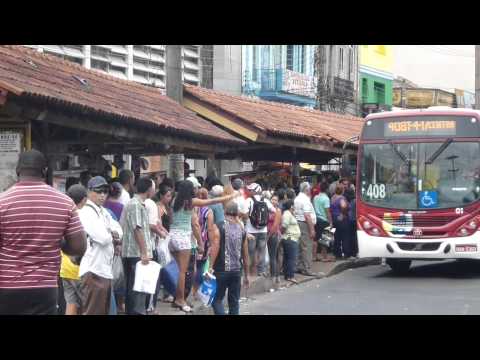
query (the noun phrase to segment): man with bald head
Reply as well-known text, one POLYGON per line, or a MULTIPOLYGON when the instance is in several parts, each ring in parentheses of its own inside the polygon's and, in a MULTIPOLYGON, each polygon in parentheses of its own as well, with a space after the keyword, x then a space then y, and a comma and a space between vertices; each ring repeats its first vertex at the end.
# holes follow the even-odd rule
POLYGON ((47 161, 43 154, 35 149, 20 154, 16 170, 18 179, 16 184, 0 195, 0 314, 57 314, 57 277, 59 273, 61 256, 61 239, 66 239, 62 251, 70 256, 82 256, 86 248, 86 236, 78 216, 76 206, 70 198, 45 183, 47 161))

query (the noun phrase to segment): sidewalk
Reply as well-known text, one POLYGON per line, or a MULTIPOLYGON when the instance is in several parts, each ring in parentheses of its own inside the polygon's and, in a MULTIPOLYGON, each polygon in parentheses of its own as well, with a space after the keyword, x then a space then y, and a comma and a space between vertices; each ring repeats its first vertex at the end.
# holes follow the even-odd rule
MULTIPOLYGON (((380 264, 380 259, 374 258, 362 258, 364 259, 346 260, 339 260, 335 262, 314 262, 312 271, 320 275, 317 277, 308 277, 296 273, 296 279, 302 283, 325 277, 329 277, 349 269, 366 266, 380 264)), ((250 288, 246 289, 242 287, 241 297, 241 301, 250 300, 254 300, 257 295, 268 292, 282 291, 296 285, 286 281, 281 276, 279 284, 275 284, 271 278, 260 277, 256 277, 250 280, 250 288)), ((172 308, 170 303, 164 303, 159 301, 156 308, 155 315, 188 315, 177 309, 172 308)), ((189 300, 194 306, 193 315, 210 315, 214 313, 211 307, 206 307, 201 303, 195 300, 190 296, 189 300)))

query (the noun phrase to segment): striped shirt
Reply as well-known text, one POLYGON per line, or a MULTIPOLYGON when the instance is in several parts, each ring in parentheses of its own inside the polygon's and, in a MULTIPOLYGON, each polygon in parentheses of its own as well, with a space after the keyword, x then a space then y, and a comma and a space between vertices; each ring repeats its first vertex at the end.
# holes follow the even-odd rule
POLYGON ((43 182, 23 181, 18 183, 0 195, 0 289, 57 288, 57 278, 60 270, 61 254, 60 250, 61 238, 84 230, 78 216, 75 205, 71 199, 43 182))
POLYGON ((154 240, 151 236, 149 222, 148 212, 144 203, 138 195, 135 195, 127 204, 123 210, 120 222, 123 230, 122 249, 122 257, 127 258, 134 258, 141 257, 140 249, 135 239, 134 232, 137 228, 141 229, 143 233, 146 246, 147 256, 153 258, 154 240))

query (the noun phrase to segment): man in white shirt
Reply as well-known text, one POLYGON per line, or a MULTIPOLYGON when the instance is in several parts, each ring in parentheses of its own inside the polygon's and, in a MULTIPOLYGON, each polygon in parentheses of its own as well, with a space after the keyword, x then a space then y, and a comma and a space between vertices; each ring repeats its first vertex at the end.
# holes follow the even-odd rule
POLYGON ((122 188, 122 192, 119 201, 125 207, 128 202, 129 202, 131 198, 129 193, 133 193, 134 187, 134 174, 131 170, 125 169, 119 173, 119 183, 121 184, 122 188))
POLYGON ((111 282, 113 278, 112 268, 113 264, 114 246, 119 244, 123 234, 121 226, 112 217, 109 213, 103 206, 108 193, 109 185, 103 177, 98 176, 89 180, 88 185, 88 199, 85 205, 79 212, 80 219, 87 235, 87 249, 81 261, 80 265, 79 274, 81 278, 83 301, 84 307, 81 312, 85 315, 109 315, 111 299, 111 282))
POLYGON ((294 201, 294 206, 295 216, 298 222, 301 232, 301 236, 299 240, 299 250, 297 266, 297 272, 307 276, 316 276, 311 270, 312 266, 312 251, 313 243, 315 240, 315 232, 316 216, 314 208, 310 198, 311 186, 307 181, 300 184, 299 193, 294 201))
MULTIPOLYGON (((150 227, 151 239, 154 241, 155 247, 153 251, 153 260, 158 262, 158 254, 156 250, 159 242, 159 238, 164 238, 168 235, 162 231, 159 225, 160 221, 158 206, 152 198, 155 194, 156 190, 155 186, 155 182, 156 181, 152 180, 152 186, 148 192, 148 197, 145 201, 145 205, 148 215, 148 219, 150 227)), ((147 312, 151 312, 154 311, 156 304, 156 300, 158 293, 159 287, 155 294, 149 296, 149 304, 147 312)))
MULTIPOLYGON (((257 201, 265 203, 269 212, 276 211, 268 199, 264 199, 261 197, 262 189, 260 185, 256 183, 252 183, 247 188, 252 196, 246 199, 246 203, 248 214, 246 225, 246 232, 250 235, 248 240, 249 256, 251 260, 250 275, 254 276, 256 266, 257 276, 267 276, 265 260, 267 240, 267 225, 260 227, 254 226, 251 221, 252 211, 253 211, 255 202, 253 198, 257 201)), ((267 223, 268 221, 268 212, 267 214, 267 223)))

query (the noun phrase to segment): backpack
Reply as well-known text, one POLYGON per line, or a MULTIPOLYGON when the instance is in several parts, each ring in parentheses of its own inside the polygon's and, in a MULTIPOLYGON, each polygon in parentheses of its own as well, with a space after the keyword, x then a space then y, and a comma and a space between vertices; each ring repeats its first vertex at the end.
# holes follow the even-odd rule
POLYGON ((263 198, 259 201, 255 199, 255 196, 253 196, 253 207, 250 213, 250 221, 253 227, 257 229, 261 229, 268 225, 268 221, 269 213, 267 204, 263 200, 263 198))

